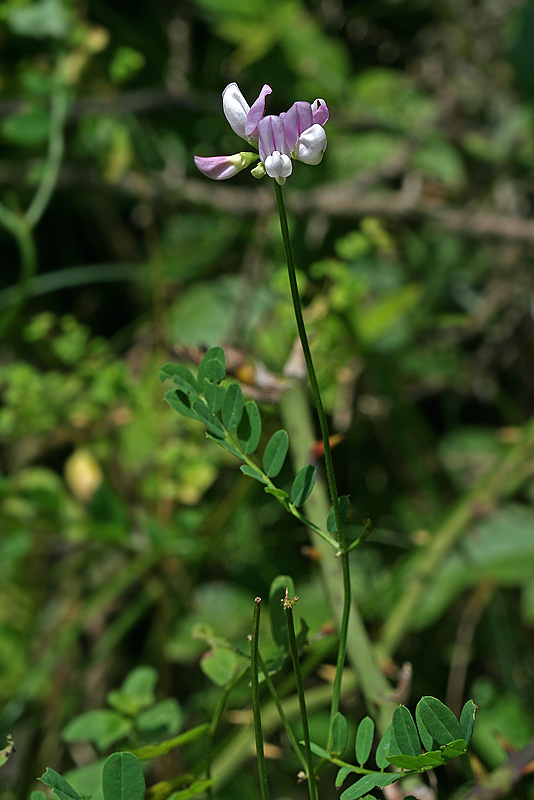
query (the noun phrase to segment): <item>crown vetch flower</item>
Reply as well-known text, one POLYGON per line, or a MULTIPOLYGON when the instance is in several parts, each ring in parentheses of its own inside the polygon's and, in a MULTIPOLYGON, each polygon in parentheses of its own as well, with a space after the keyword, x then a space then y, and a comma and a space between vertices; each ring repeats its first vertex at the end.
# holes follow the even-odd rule
MULTIPOLYGON (((258 146, 260 163, 251 172, 256 177, 263 177, 266 173, 282 185, 292 172, 292 158, 314 165, 320 163, 327 146, 326 135, 323 128, 329 117, 329 111, 323 99, 316 99, 313 104, 303 101, 296 101, 288 111, 277 116, 273 115, 264 116, 266 96, 273 91, 266 83, 251 108, 237 85, 234 81, 223 90, 223 111, 233 131, 247 142, 258 146)), ((242 152, 229 156, 193 157, 197 168, 206 176, 216 180, 224 180, 233 176, 258 159, 258 154, 250 152, 242 152)))

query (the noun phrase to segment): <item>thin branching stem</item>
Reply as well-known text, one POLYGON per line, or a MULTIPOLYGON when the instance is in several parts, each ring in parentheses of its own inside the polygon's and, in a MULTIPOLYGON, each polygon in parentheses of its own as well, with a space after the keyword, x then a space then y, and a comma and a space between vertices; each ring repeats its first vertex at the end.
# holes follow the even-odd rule
POLYGON ((304 746, 307 765, 307 775, 310 800, 317 800, 317 786, 314 771, 307 713, 304 689, 297 645, 293 617, 293 606, 298 598, 291 600, 288 596, 286 591, 286 597, 282 600, 286 617, 290 650, 292 660, 300 711, 301 720, 303 732, 304 746))
POLYGON ((261 602, 261 598, 257 597, 255 600, 255 604, 253 620, 253 628, 251 648, 251 676, 252 698, 253 715, 257 760, 260 786, 261 800, 269 800, 269 792, 266 773, 260 705, 259 692, 259 678, 258 674, 259 666, 259 629, 261 602))
POLYGON ((331 749, 332 741, 333 721, 339 707, 343 669, 345 663, 347 639, 351 602, 351 586, 349 565, 338 494, 333 465, 329 436, 328 426, 312 358, 302 312, 287 219, 281 186, 275 181, 274 183, 282 236, 286 258, 292 299, 298 332, 302 347, 320 426, 324 449, 325 468, 336 526, 337 539, 342 567, 344 595, 342 616, 339 634, 339 642, 336 672, 333 689, 327 749, 331 749))

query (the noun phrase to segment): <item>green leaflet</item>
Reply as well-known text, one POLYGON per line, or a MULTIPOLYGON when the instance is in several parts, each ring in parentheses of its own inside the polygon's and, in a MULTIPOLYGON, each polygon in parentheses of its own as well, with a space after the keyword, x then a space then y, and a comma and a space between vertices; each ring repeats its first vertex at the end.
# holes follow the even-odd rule
POLYGON ((226 370, 226 360, 223 348, 216 346, 209 349, 204 356, 199 366, 197 375, 198 385, 202 388, 205 378, 216 384, 220 383, 225 378, 226 370))
POLYGON ((340 800, 356 800, 366 794, 374 788, 378 787, 382 788, 395 782, 402 777, 402 773, 372 773, 364 776, 358 780, 351 786, 342 793, 340 800))
POLYGON ((431 746, 434 741, 439 745, 445 745, 451 742, 462 738, 462 731, 460 724, 452 711, 435 697, 425 696, 418 703, 416 709, 417 726, 425 749, 429 750, 436 749, 431 746))
POLYGON ((410 712, 404 705, 400 705, 395 710, 392 721, 392 735, 390 745, 390 752, 395 755, 395 751, 401 754, 415 757, 421 754, 421 748, 416 726, 410 712))
POLYGON ((182 415, 193 419, 197 421, 203 421, 199 415, 192 407, 189 394, 179 389, 172 389, 165 393, 164 398, 169 405, 175 410, 182 415))
POLYGON ((221 414, 223 423, 226 429, 231 433, 236 430, 242 418, 244 407, 244 403, 242 391, 240 385, 236 383, 232 383, 227 387, 226 392, 222 406, 222 410, 221 414))
POLYGON ((104 800, 143 800, 145 796, 146 786, 142 768, 140 763, 136 756, 130 752, 113 753, 105 762, 102 777, 102 787, 104 800))
POLYGON ((244 412, 241 420, 236 430, 238 442, 245 453, 249 455, 257 449, 260 441, 262 427, 260 413, 257 404, 253 401, 248 401, 244 407, 244 412))
POLYGON ((54 791, 57 796, 62 800, 89 800, 90 796, 81 794, 78 793, 61 775, 51 768, 47 768, 43 775, 39 780, 54 791))
POLYGON ((316 467, 312 465, 305 465, 297 474, 292 484, 290 495, 291 502, 294 506, 299 507, 304 504, 310 495, 314 487, 316 472, 316 467))
POLYGON ((362 767, 367 761, 370 755, 373 741, 375 725, 373 720, 367 715, 360 723, 357 730, 355 746, 356 761, 362 767))
POLYGON ((332 730, 333 738, 333 751, 338 754, 342 754, 347 744, 348 736, 348 731, 347 722, 344 716, 338 711, 334 717, 332 730))
POLYGON ((266 481, 263 474, 259 468, 246 464, 239 466, 242 473, 256 480, 264 485, 268 485, 266 481))
POLYGON ((225 438, 226 434, 222 424, 214 412, 199 400, 193 400, 192 405, 192 409, 197 414, 199 419, 205 424, 207 429, 214 436, 223 439, 225 438))
POLYGON ((476 710, 478 708, 472 700, 468 700, 463 707, 460 717, 460 725, 463 737, 466 742, 466 746, 469 745, 474 726, 476 710))
POLYGON ((263 468, 268 477, 272 478, 276 476, 281 470, 288 452, 289 444, 289 440, 287 432, 282 429, 275 432, 270 439, 265 448, 263 458, 263 468))

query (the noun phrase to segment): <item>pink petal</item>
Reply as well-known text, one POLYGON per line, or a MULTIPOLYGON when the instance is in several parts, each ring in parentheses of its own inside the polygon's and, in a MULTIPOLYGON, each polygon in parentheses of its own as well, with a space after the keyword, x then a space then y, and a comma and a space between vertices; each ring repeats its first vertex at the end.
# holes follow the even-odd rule
POLYGON ((290 108, 284 118, 284 127, 286 140, 289 152, 292 151, 301 133, 311 127, 313 123, 312 114, 312 108, 310 104, 304 101, 297 101, 290 108))
POLYGON ((247 164, 242 164, 238 153, 234 156, 225 156, 203 157, 194 156, 194 162, 198 169, 206 176, 215 180, 224 180, 232 177, 242 170, 247 164))
POLYGON ((327 105, 323 99, 317 98, 311 106, 313 115, 313 123, 323 125, 328 121, 329 117, 329 111, 327 105))
POLYGON ((263 116, 265 108, 265 99, 266 95, 272 93, 272 89, 269 85, 265 84, 262 89, 258 97, 248 112, 245 123, 245 134, 250 137, 257 138, 257 127, 260 120, 263 116))

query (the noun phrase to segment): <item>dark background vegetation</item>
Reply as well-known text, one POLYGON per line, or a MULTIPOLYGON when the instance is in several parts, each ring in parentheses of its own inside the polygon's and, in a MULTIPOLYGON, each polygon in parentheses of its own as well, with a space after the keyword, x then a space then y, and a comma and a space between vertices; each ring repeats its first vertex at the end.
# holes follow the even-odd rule
MULTIPOLYGON (((0 228, 0 582, 0 744, 12 732, 18 749, 0 773, 1 800, 25 800, 46 766, 72 772, 80 789, 91 785, 91 764, 114 747, 65 743, 61 731, 77 713, 106 707, 106 696, 139 664, 158 671, 157 699, 176 698, 167 732, 209 720, 221 692, 198 667, 213 634, 243 644, 250 627, 253 601, 279 572, 292 574, 301 598, 300 610, 316 638, 330 619, 313 559, 303 551, 307 534, 210 442, 163 403, 157 368, 215 343, 238 349, 237 377, 263 400, 266 429, 280 425, 278 406, 259 384, 258 364, 280 379, 295 338, 271 184, 244 173, 226 183, 212 183, 194 171, 193 157, 244 150, 221 113, 221 90, 234 79, 251 103, 265 82, 273 87, 267 111, 278 114, 297 99, 324 98, 329 107, 328 151, 318 167, 297 164, 285 190, 310 335, 333 432, 343 435, 334 452, 340 489, 351 496, 353 524, 371 516, 377 531, 354 558, 356 593, 374 639, 414 578, 409 569, 458 502, 469 508, 462 534, 440 561, 394 653, 395 663, 413 662, 412 703, 425 693, 446 699, 455 709, 469 696, 481 707, 472 761, 440 775, 442 797, 505 762, 507 746, 521 748, 534 736, 534 449, 531 418, 534 398, 534 220, 534 3, 521 0, 252 0, 136 1, 6 0, 0 8, 0 198, 9 218, 21 219, 38 186, 48 146, 51 104, 66 85, 68 105, 64 127, 51 135, 65 146, 52 196, 39 222, 16 238, 7 223, 0 228), (524 441, 524 450, 487 490, 482 482, 524 441), (35 244, 35 258, 22 267, 20 241, 35 244)), ((270 741, 280 747, 268 764, 274 797, 305 797, 281 736, 270 741)), ((153 768, 149 783, 192 770, 202 752, 198 744, 153 768)), ((258 793, 252 759, 220 789, 220 797, 238 800, 258 793)), ((366 712, 356 693, 342 707, 354 725, 366 712)), ((532 796, 528 778, 506 790, 511 797, 532 796)), ((317 737, 325 736, 326 708, 312 718, 317 737)), ((331 777, 324 776, 320 792, 335 798, 331 777)), ((229 706, 248 704, 245 685, 229 706)), ((220 742, 237 721, 224 720, 220 742)))

